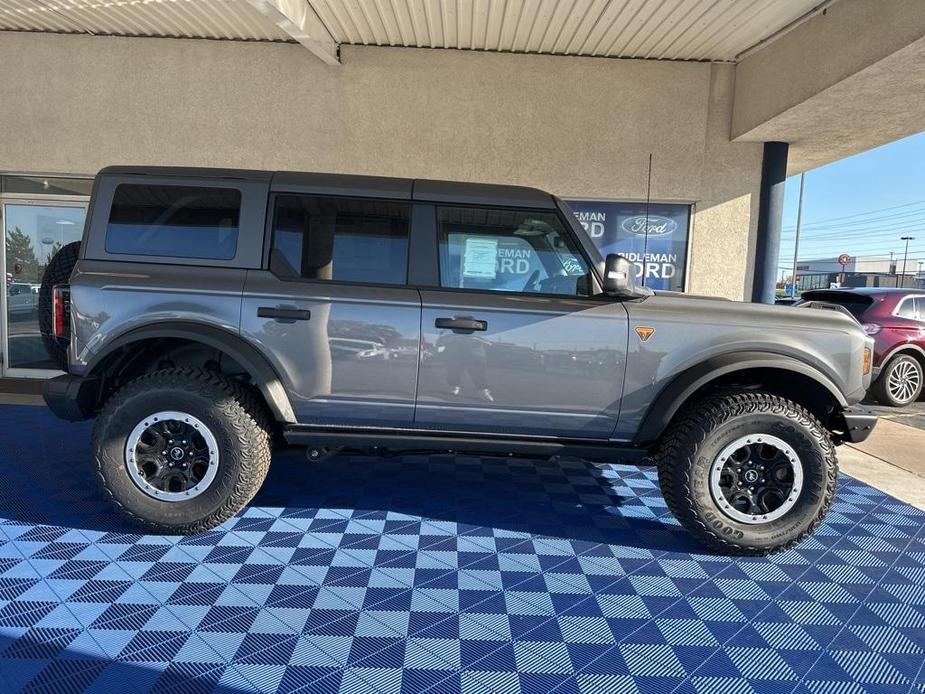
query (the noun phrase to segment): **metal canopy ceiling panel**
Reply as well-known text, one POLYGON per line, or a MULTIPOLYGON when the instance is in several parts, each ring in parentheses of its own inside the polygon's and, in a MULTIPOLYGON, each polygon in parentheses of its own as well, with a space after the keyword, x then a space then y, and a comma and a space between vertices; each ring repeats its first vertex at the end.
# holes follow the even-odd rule
POLYGON ((820 0, 603 0, 309 0, 336 42, 349 44, 411 46, 516 52, 690 60, 733 60, 740 53, 758 43, 820 6, 820 0))
POLYGON ((101 34, 105 35, 150 36, 282 41, 291 40, 288 35, 242 0, 0 0, 0 29, 11 30, 101 34))
MULTIPOLYGON (((303 0, 313 9, 336 44, 408 46, 511 52, 686 60, 730 60, 817 8, 824 0, 303 0)), ((280 41, 291 41, 293 37, 257 11, 247 0, 0 0, 0 29, 138 36, 161 36, 280 41)))

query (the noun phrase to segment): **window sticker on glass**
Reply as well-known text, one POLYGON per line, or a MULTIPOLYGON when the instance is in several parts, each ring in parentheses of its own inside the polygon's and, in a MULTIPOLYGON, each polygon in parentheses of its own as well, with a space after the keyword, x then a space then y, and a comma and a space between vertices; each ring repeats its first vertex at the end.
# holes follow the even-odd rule
POLYGON ((476 238, 470 237, 465 240, 462 277, 477 279, 496 279, 496 265, 498 253, 498 239, 476 238))
POLYGON ((562 262, 563 268, 568 275, 580 275, 585 273, 586 271, 581 261, 579 261, 574 255, 568 255, 566 256, 562 256, 562 262))

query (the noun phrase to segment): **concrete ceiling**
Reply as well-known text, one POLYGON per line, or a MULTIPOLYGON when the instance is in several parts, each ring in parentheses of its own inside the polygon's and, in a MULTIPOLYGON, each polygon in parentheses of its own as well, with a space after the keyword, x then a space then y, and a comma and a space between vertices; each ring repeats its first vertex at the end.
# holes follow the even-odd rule
POLYGON ((300 42, 328 62, 336 62, 337 46, 344 44, 404 46, 612 57, 712 61, 730 61, 814 11, 824 0, 276 0, 0 0, 0 30, 38 31, 130 36, 151 36, 300 42))

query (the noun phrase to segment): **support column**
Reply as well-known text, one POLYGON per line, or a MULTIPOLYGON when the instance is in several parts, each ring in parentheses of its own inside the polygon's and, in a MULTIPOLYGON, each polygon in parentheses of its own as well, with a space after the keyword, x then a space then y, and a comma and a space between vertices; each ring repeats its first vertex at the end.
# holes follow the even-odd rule
POLYGON ((784 193, 789 145, 784 142, 764 142, 755 251, 754 278, 752 288, 752 302, 774 303, 778 267, 784 193))

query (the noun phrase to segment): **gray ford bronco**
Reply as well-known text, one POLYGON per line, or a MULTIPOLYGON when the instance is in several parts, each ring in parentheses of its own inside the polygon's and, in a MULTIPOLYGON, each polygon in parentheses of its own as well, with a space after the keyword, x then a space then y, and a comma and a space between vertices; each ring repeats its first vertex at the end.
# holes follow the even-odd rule
POLYGON ((524 187, 308 173, 111 166, 97 175, 82 242, 62 250, 50 265, 41 296, 48 307, 46 342, 67 372, 46 382, 44 398, 56 415, 68 420, 94 418, 93 461, 103 490, 128 516, 157 531, 193 533, 214 527, 247 505, 265 480, 273 442, 307 446, 309 460, 319 460, 344 449, 462 451, 504 455, 574 456, 603 461, 652 457, 669 510, 701 541, 730 553, 765 554, 795 545, 820 523, 833 501, 837 474, 836 444, 865 439, 876 419, 856 407, 870 383, 871 340, 846 312, 766 306, 652 291, 635 285, 634 267, 620 255, 601 257, 568 207, 551 194, 524 187))

